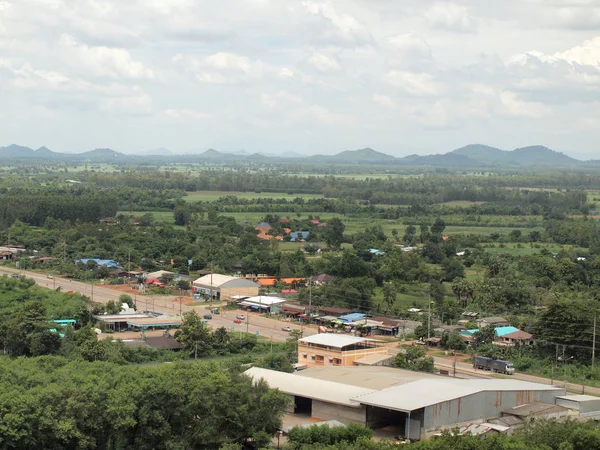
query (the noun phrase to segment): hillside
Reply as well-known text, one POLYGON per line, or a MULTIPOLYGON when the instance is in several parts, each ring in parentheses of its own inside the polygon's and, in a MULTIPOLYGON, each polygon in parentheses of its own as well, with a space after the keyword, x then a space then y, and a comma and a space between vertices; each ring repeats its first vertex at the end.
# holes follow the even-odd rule
POLYGON ((497 148, 479 144, 472 144, 455 150, 450 153, 465 156, 471 160, 485 166, 495 166, 510 167, 514 166, 523 167, 565 167, 578 165, 581 162, 564 154, 555 151, 543 146, 532 146, 520 148, 510 151, 502 150, 497 148))

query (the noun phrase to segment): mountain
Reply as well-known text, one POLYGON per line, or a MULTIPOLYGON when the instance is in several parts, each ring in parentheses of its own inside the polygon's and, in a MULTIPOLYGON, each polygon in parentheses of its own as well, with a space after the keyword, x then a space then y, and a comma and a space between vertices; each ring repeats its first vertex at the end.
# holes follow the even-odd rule
POLYGON ((172 155, 175 153, 168 149, 163 147, 158 147, 160 148, 151 149, 137 153, 141 155, 154 156, 159 156, 172 155))
POLYGON ((30 148, 14 144, 12 144, 6 147, 0 147, 0 157, 9 158, 17 158, 30 157, 34 154, 34 150, 30 148))
POLYGON ((352 150, 347 150, 337 154, 331 155, 315 155, 311 157, 306 157, 312 162, 325 162, 343 164, 368 164, 393 163, 398 159, 390 155, 376 151, 370 148, 362 148, 364 149, 352 150))
POLYGON ((456 154, 452 153, 432 155, 410 155, 398 160, 398 164, 409 166, 423 166, 446 167, 475 167, 479 165, 477 162, 465 155, 456 154))
POLYGON ((555 151, 543 146, 532 146, 520 148, 510 151, 502 150, 497 148, 479 144, 472 144, 455 150, 449 153, 468 157, 472 162, 476 162, 484 166, 495 166, 510 167, 514 166, 523 167, 534 167, 538 166, 549 167, 559 166, 562 167, 580 165, 580 161, 563 154, 555 151))

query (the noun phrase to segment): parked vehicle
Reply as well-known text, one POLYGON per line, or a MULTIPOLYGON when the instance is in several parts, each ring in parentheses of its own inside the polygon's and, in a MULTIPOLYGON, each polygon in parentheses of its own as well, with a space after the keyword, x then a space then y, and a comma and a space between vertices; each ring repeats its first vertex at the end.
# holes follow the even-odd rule
POLYGON ((19 278, 21 277, 17 274, 12 274, 11 277, 14 278, 19 278))
POLYGON ((238 314, 236 317, 236 319, 243 320, 245 320, 245 316, 242 314, 238 314))
POLYGON ((53 279, 54 278, 53 275, 48 274, 47 277, 49 279, 53 279))
POLYGON ((210 314, 205 314, 203 317, 203 318, 208 320, 212 319, 212 315, 210 314))
POLYGON ((282 331, 291 332, 292 330, 293 329, 289 326, 284 326, 283 328, 282 326, 282 331))
POLYGON ((489 370, 494 372, 499 373, 510 375, 514 375, 514 368, 512 362, 503 360, 496 360, 492 358, 479 356, 473 356, 473 367, 477 369, 485 370, 489 370))
POLYGON ((241 324, 243 322, 239 319, 235 319, 233 322, 237 324, 241 324))
POLYGON ((212 314, 219 315, 220 313, 219 309, 217 308, 213 308, 212 310, 212 314))

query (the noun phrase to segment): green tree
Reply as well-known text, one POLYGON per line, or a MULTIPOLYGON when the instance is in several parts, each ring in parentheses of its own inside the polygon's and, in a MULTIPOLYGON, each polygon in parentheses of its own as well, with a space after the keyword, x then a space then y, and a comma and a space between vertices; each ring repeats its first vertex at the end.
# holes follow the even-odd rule
POLYGON ((345 226, 339 218, 335 217, 327 222, 327 226, 324 233, 324 237, 325 241, 329 247, 335 250, 339 249, 344 239, 344 234, 345 226))
POLYGON ((200 356, 205 356, 211 353, 213 346, 214 339, 210 329, 207 325, 203 323, 201 319, 194 309, 183 314, 183 319, 180 329, 175 333, 175 337, 182 345, 184 351, 194 355, 195 360, 200 356))
POLYGON ((393 283, 389 282, 384 284, 383 289, 383 299, 388 311, 390 311, 394 306, 397 300, 397 292, 395 287, 393 283))
POLYGON ((271 354, 264 356, 257 366, 261 367, 282 372, 290 373, 294 372, 294 367, 291 363, 287 355, 283 354, 271 354))
POLYGON ((435 372, 434 362, 433 358, 427 355, 425 349, 419 346, 411 346, 398 353, 395 358, 395 363, 396 367, 414 371, 428 372, 432 373, 435 372))

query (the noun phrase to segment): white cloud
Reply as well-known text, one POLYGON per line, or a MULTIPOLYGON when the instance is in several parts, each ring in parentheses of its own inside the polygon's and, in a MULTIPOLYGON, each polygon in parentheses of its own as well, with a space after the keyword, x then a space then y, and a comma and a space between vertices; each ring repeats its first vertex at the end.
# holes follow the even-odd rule
POLYGON ((333 42, 339 44, 364 45, 372 42, 372 37, 368 27, 351 14, 338 12, 331 2, 325 2, 303 1, 302 5, 307 13, 323 20, 327 26, 322 32, 320 38, 327 42, 333 42))
POLYGON ((163 112, 168 118, 178 120, 182 120, 203 121, 212 118, 212 115, 205 113, 185 108, 181 108, 179 109, 167 109, 163 112))
POLYGON ((390 110, 395 110, 397 107, 396 103, 389 97, 384 95, 374 94, 372 98, 373 101, 380 106, 381 106, 390 110))
POLYGON ((339 62, 335 57, 330 57, 324 54, 315 52, 310 55, 307 59, 307 63, 312 67, 321 72, 325 73, 332 72, 336 72, 342 70, 341 64, 339 62))
POLYGON ((440 94, 440 86, 434 80, 433 76, 429 74, 406 71, 400 71, 392 70, 387 73, 386 78, 388 83, 402 90, 407 94, 417 96, 432 96, 440 94))
POLYGON ((270 109, 281 107, 287 105, 301 104, 303 101, 300 97, 285 91, 280 91, 273 94, 262 93, 260 97, 262 105, 270 109))
POLYGON ((551 109, 543 104, 535 102, 526 102, 519 99, 515 93, 507 91, 505 91, 500 94, 500 100, 502 104, 506 109, 506 111, 509 115, 517 117, 541 118, 551 113, 551 109))
POLYGON ((429 24, 433 28, 463 33, 475 33, 477 30, 477 21, 470 15, 467 7, 448 2, 437 2, 425 14, 429 24))
POLYGON ((60 47, 64 50, 64 58, 65 62, 72 66, 76 67, 81 66, 96 76, 114 78, 126 78, 137 79, 146 78, 150 79, 154 78, 153 71, 149 69, 142 63, 133 59, 127 50, 120 48, 112 48, 101 46, 95 47, 77 42, 73 36, 65 33, 61 35, 59 43, 60 47))
POLYGON ((122 113, 132 115, 146 115, 152 113, 152 98, 146 93, 137 88, 129 95, 123 97, 109 98, 102 100, 100 104, 100 109, 110 113, 122 113))

